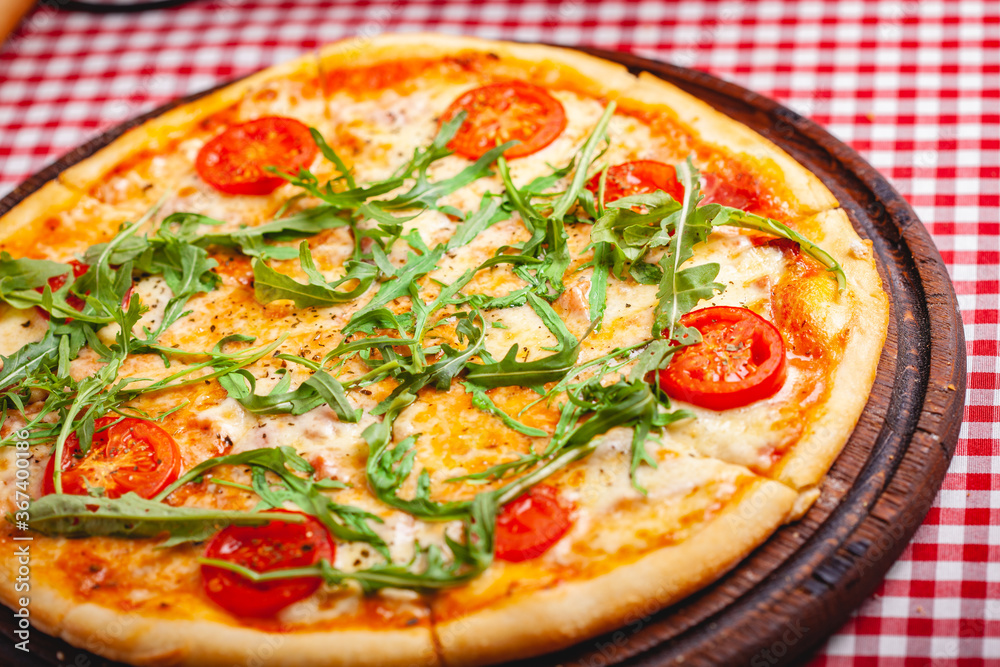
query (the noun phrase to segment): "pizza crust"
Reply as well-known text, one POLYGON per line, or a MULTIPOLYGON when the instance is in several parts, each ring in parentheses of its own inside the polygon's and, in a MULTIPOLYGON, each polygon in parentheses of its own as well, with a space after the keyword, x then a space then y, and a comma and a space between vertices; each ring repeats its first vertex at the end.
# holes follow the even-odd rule
POLYGON ((0 580, 0 600, 14 608, 19 597, 29 595, 32 625, 46 633, 63 639, 73 645, 111 659, 145 667, 230 667, 235 664, 251 664, 287 667, 311 666, 344 667, 367 665, 430 667, 440 664, 430 628, 425 626, 407 629, 373 630, 350 629, 327 632, 266 632, 251 628, 243 628, 202 620, 180 620, 153 618, 89 603, 81 604, 38 582, 33 582, 30 593, 15 593, 12 577, 0 580))
MULTIPOLYGON (((802 224, 812 230, 821 245, 842 264, 847 278, 848 287, 839 298, 850 299, 850 319, 844 330, 847 339, 831 379, 831 392, 818 414, 814 415, 801 439, 771 473, 772 477, 798 490, 805 490, 821 481, 850 437, 867 401, 875 379, 881 352, 887 336, 889 316, 889 302, 874 262, 871 242, 858 239, 844 210, 839 209, 818 214, 802 224)), ((842 333, 831 328, 828 333, 832 336, 842 333)))
POLYGON ((20 232, 28 227, 36 225, 55 212, 66 210, 80 200, 81 194, 66 187, 57 180, 51 180, 26 197, 13 208, 0 218, 0 241, 20 232))
POLYGON ((60 174, 59 181, 67 187, 84 193, 104 179, 111 171, 134 155, 144 150, 155 151, 169 146, 172 141, 182 137, 199 123, 210 116, 239 102, 248 92, 273 80, 294 76, 317 76, 317 66, 314 54, 309 53, 289 62, 271 67, 241 79, 194 101, 181 105, 135 127, 90 157, 72 166, 60 174))
POLYGON ((635 77, 624 66, 576 51, 551 46, 490 41, 476 38, 431 34, 381 35, 369 40, 349 40, 328 45, 319 51, 320 70, 327 71, 343 67, 362 67, 411 57, 416 53, 422 58, 454 56, 469 51, 491 53, 501 56, 497 66, 512 77, 527 79, 539 85, 571 87, 591 96, 615 100, 674 116, 693 131, 699 140, 773 168, 777 177, 791 192, 801 208, 800 215, 808 215, 838 207, 839 203, 829 190, 817 177, 777 146, 752 130, 671 84, 645 72, 635 77))
POLYGON ((502 74, 528 79, 539 85, 575 87, 588 94, 599 97, 619 97, 637 82, 624 66, 578 52, 545 45, 486 40, 478 38, 427 33, 381 35, 358 44, 355 40, 347 40, 324 46, 318 53, 320 70, 325 73, 340 68, 358 68, 411 58, 417 53, 421 59, 432 59, 460 56, 471 52, 493 54, 500 57, 495 63, 502 74))
POLYGON ((782 150, 750 129, 676 87, 649 74, 631 75, 624 66, 571 50, 548 46, 484 40, 475 38, 432 34, 383 35, 369 39, 350 39, 328 45, 315 54, 311 53, 251 75, 197 100, 171 110, 132 129, 94 155, 59 174, 59 182, 71 189, 86 192, 120 164, 140 151, 163 148, 209 116, 238 102, 250 91, 270 81, 291 76, 318 76, 337 68, 359 67, 409 58, 416 52, 423 58, 454 56, 469 51, 491 53, 501 56, 500 68, 511 76, 527 78, 541 85, 572 87, 593 96, 633 103, 673 114, 705 142, 773 166, 798 202, 804 215, 838 207, 837 201, 821 181, 782 150))
POLYGON ((638 84, 628 92, 632 99, 666 106, 676 112, 679 118, 695 130, 701 141, 718 146, 728 151, 751 158, 756 164, 773 166, 780 175, 780 179, 793 193, 802 209, 801 214, 817 213, 838 207, 839 203, 826 186, 811 172, 774 144, 744 125, 715 110, 711 106, 676 87, 646 72, 641 72, 638 77, 638 84))
POLYGON ((788 518, 798 495, 786 485, 759 478, 698 533, 683 542, 654 551, 634 562, 590 580, 566 582, 554 588, 525 594, 478 612, 434 624, 434 631, 445 663, 453 667, 483 665, 499 661, 523 658, 568 647, 582 640, 643 619, 714 581, 750 553, 788 518))

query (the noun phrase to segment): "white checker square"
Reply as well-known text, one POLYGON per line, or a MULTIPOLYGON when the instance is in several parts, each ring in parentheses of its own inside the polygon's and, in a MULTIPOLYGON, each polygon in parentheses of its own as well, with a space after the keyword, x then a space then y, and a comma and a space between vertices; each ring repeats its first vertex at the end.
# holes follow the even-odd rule
POLYGON ((886 580, 908 580, 912 578, 912 561, 906 560, 897 560, 888 571, 886 575, 886 580))
POLYGON ((883 596, 880 601, 881 605, 880 612, 882 616, 891 617, 907 617, 909 614, 910 598, 894 596, 883 596))
POLYGON ((883 634, 877 638, 878 644, 878 655, 890 657, 905 657, 907 654, 907 638, 903 636, 887 634, 883 634))
POLYGON ((824 647, 824 652, 832 656, 852 656, 856 654, 856 635, 841 633, 832 636, 824 647))
POLYGON ((951 660, 957 658, 959 655, 960 644, 958 639, 954 637, 931 636, 930 641, 930 657, 936 660, 951 660))

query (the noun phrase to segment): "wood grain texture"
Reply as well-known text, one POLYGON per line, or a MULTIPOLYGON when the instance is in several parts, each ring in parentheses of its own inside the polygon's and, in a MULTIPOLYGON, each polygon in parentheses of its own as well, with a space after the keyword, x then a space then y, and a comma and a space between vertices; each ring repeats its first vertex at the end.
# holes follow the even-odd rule
MULTIPOLYGON (((754 667, 794 664, 822 643, 876 587, 922 521, 942 481, 957 442, 965 393, 965 346, 961 319, 951 281, 930 237, 906 201, 855 152, 815 124, 771 100, 707 74, 620 53, 580 49, 623 64, 634 72, 647 71, 671 82, 767 137, 820 177, 840 202, 860 235, 873 241, 880 273, 892 301, 888 337, 869 402, 849 442, 824 481, 819 499, 803 519, 782 529, 725 577, 696 595, 668 609, 653 609, 614 632, 556 654, 518 663, 518 667, 562 664, 568 667, 682 665, 747 665, 754 667)), ((0 649, 0 663, 111 667, 115 664, 35 631, 32 635, 32 663, 5 643, 0 649)), ((186 100, 180 100, 120 126, 58 160, 0 201, 0 214, 72 164, 95 152, 132 126, 186 100)), ((0 625, 9 637, 13 627, 5 618, 0 625)))

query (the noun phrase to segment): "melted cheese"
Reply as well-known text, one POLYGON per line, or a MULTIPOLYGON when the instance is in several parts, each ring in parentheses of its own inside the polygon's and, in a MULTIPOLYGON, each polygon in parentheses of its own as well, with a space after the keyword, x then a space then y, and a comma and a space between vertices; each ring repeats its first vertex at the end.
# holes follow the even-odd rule
POLYGON ((632 429, 616 428, 603 436, 597 449, 578 466, 568 469, 559 480, 565 487, 564 498, 574 504, 574 524, 570 531, 546 558, 565 566, 579 565, 595 558, 605 558, 624 552, 639 553, 682 537, 695 524, 731 497, 749 476, 744 468, 652 443, 648 445, 658 461, 657 468, 646 466, 638 470, 636 482, 648 492, 644 496, 631 482, 630 473, 632 429))
POLYGON ((9 356, 25 345, 42 339, 48 327, 48 323, 33 309, 15 309, 3 303, 0 307, 0 355, 9 356))

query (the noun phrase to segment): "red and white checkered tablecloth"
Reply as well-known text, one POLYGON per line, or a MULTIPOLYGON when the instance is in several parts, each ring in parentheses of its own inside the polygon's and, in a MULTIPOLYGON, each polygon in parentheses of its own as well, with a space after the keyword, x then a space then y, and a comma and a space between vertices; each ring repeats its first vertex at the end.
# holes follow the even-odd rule
POLYGON ((907 197, 932 233, 953 278, 963 313, 969 358, 968 405, 956 455, 943 488, 925 522, 877 592, 815 657, 813 665, 961 666, 1000 665, 1000 306, 1000 0, 941 0, 714 2, 586 2, 582 0, 442 1, 203 0, 177 8, 137 14, 96 15, 37 8, 0 50, 0 196, 55 158, 112 125, 169 100, 287 59, 328 41, 386 31, 437 31, 622 50, 707 71, 777 99, 820 123, 860 152, 907 197))

